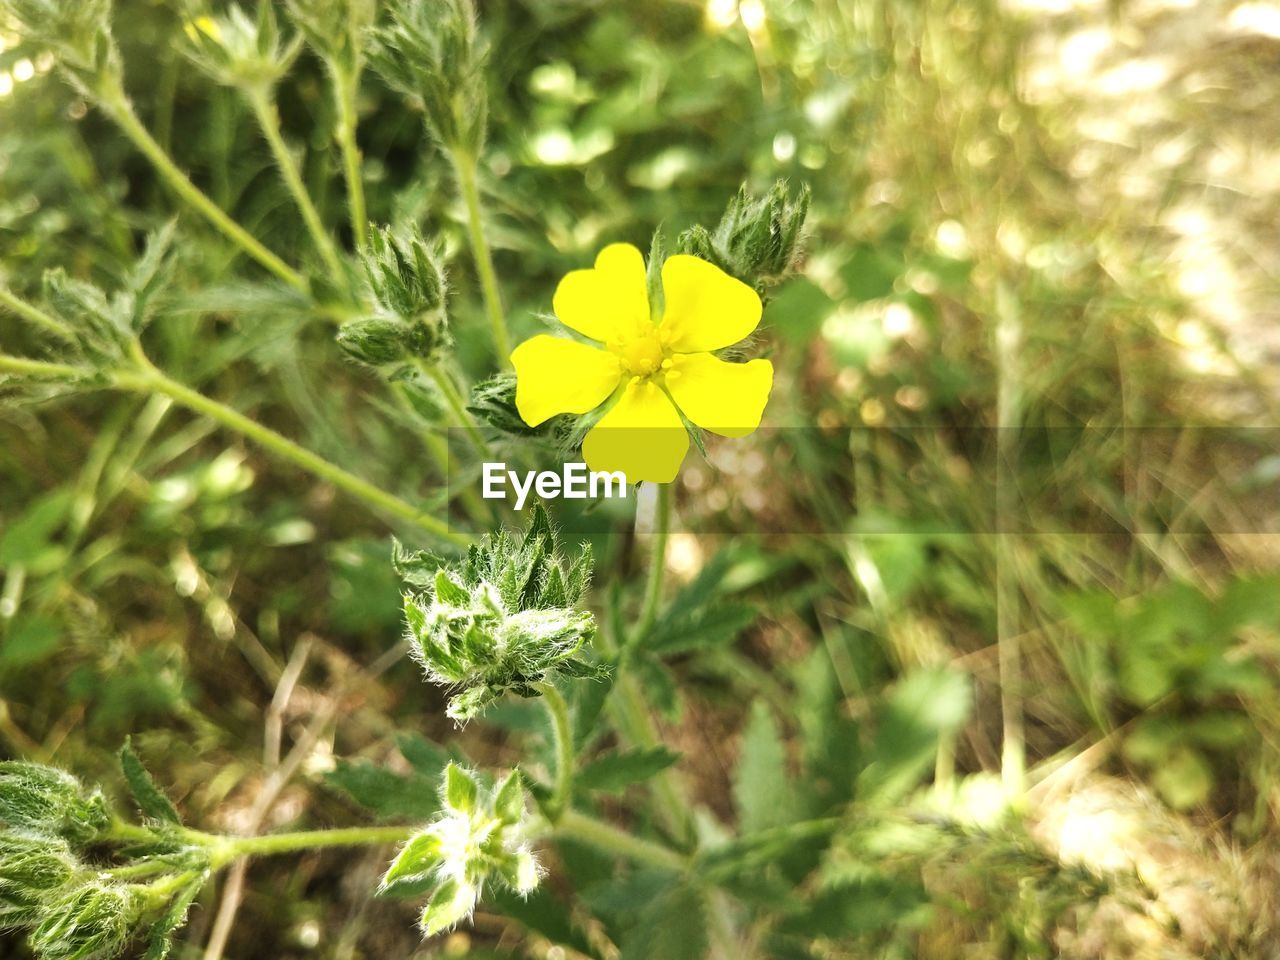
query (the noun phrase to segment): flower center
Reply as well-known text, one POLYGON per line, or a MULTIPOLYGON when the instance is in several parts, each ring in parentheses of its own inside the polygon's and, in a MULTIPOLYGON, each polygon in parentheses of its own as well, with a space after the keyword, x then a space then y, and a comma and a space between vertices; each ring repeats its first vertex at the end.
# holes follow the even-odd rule
POLYGON ((639 333, 633 337, 609 344, 610 348, 619 358, 622 368, 630 375, 640 377, 648 377, 661 369, 667 357, 666 346, 656 329, 650 329, 639 333))

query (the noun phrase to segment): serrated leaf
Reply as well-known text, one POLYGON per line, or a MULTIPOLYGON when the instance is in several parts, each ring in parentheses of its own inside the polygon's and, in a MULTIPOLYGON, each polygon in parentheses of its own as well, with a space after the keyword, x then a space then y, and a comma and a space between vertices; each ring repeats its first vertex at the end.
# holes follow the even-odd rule
POLYGON ((143 960, 166 960, 172 948, 174 935, 185 923, 191 906, 203 887, 206 878, 202 877, 197 881, 187 885, 169 904, 149 932, 149 945, 143 960))
POLYGON ((326 783, 349 796, 353 801, 369 810, 382 819, 392 818, 427 819, 439 811, 437 785, 439 777, 416 774, 405 776, 366 761, 339 761, 334 769, 325 776, 326 783))
POLYGON ((680 755, 660 746, 653 748, 642 748, 610 753, 593 761, 582 768, 576 778, 577 784, 585 789, 611 793, 620 792, 631 784, 649 779, 677 762, 680 755))
POLYGON ((638 921, 622 944, 621 960, 704 960, 708 947, 706 907, 701 891, 682 885, 668 890, 651 901, 640 914, 638 921))
POLYGON ((733 790, 741 832, 745 834, 791 822, 795 813, 795 792, 787 770, 785 747, 772 711, 760 700, 753 704, 743 737, 739 761, 735 773, 733 790))
POLYGON ((648 651, 663 656, 671 656, 732 644, 743 631, 754 623, 757 617, 757 610, 750 605, 737 603, 717 603, 677 620, 666 621, 655 628, 645 646, 648 651))
POLYGON ((176 808, 155 783, 131 745, 131 740, 127 738, 120 752, 121 769, 132 796, 143 815, 153 819, 174 824, 180 824, 181 820, 176 808))

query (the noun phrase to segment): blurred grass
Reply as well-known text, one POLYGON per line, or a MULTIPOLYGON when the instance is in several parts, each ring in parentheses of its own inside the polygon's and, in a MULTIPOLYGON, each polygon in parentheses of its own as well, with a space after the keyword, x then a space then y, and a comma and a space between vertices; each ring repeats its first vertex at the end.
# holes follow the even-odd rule
MULTIPOLYGON (((815 191, 804 276, 781 288, 765 314, 779 378, 770 416, 789 429, 760 435, 755 473, 687 467, 678 503, 688 535, 670 562, 685 579, 733 533, 747 593, 766 613, 735 645, 653 663, 645 683, 672 704, 668 732, 703 803, 731 819, 733 739, 753 698, 769 701, 793 753, 815 729, 849 732, 805 704, 827 688, 843 721, 862 722, 904 673, 948 663, 974 677, 973 710, 925 765, 949 814, 1004 803, 984 778, 1025 762, 1029 799, 1018 811, 1041 845, 985 843, 981 831, 939 847, 933 864, 879 839, 880 865, 907 862, 911 884, 880 876, 855 904, 880 906, 832 933, 786 927, 852 957, 842 931, 875 956, 1270 956, 1276 843, 1280 525, 1273 433, 1280 392, 1273 164, 1278 7, 1120 3, 1028 9, 982 2, 584 3, 484 3, 494 49, 492 136, 481 180, 514 340, 539 330, 557 278, 606 243, 713 220, 740 182, 806 181, 815 191), (1039 535, 990 535, 990 477, 1026 493, 1053 479, 1063 497, 1035 505, 1039 535), (1071 911, 1105 894, 1080 888, 1072 863, 1136 870, 1159 909, 1114 898, 1089 921, 1071 911), (1063 461, 1035 441, 1040 429, 1067 429, 1078 441, 1063 461), (1098 817, 1128 859, 1096 863, 1098 817), (759 497, 768 464, 792 474, 759 497), (1101 514, 1117 522, 1106 534, 1081 520, 1101 514), (826 537, 751 533, 819 528, 826 537)), ((0 734, 8 751, 98 774, 128 731, 195 820, 234 826, 260 785, 263 715, 295 646, 306 637, 313 651, 284 728, 296 737, 345 676, 395 645, 400 623, 383 528, 320 487, 157 400, 97 396, 0 406, 0 734)), ((413 420, 373 380, 336 358, 328 323, 233 259, 233 251, 183 214, 182 291, 148 336, 167 369, 389 488, 417 494, 433 486, 413 420)), ((0 100, 0 276, 19 293, 37 294, 42 270, 56 266, 109 285, 175 205, 146 166, 19 38, 4 36, 5 94, 0 100)), ((140 113, 209 194, 275 249, 307 250, 306 238, 238 99, 197 79, 172 48, 176 14, 162 5, 126 0, 115 17, 140 113)), ((484 322, 444 161, 398 100, 370 77, 362 93, 360 133, 372 219, 416 222, 447 239, 462 360, 482 375, 484 322)), ((409 955, 416 939, 395 905, 366 904, 359 865, 314 859, 254 884, 231 949, 300 957, 318 928, 323 956, 409 955)), ((274 816, 340 823, 350 808, 317 780, 335 756, 396 761, 395 730, 464 740, 477 758, 508 756, 503 737, 446 728, 437 697, 404 662, 341 693, 343 723, 324 737, 274 816)), ((305 57, 281 96, 284 125, 323 217, 349 242, 320 66, 305 57)), ((536 940, 483 915, 471 940, 539 956, 536 940)), ((602 583, 634 573, 627 537, 602 537, 602 583)), ((38 348, 7 314, 0 332, 5 349, 38 348)), ((823 869, 833 891, 849 881, 838 849, 823 869)))

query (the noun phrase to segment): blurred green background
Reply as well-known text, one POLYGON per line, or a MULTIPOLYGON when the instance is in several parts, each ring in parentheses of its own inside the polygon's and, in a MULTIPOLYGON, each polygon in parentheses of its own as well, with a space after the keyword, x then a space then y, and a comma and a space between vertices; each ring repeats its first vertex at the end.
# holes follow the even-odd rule
MULTIPOLYGON (((761 333, 778 372, 767 424, 786 428, 734 443, 734 470, 691 461, 681 479, 669 569, 736 612, 683 646, 676 638, 641 665, 682 770, 711 823, 773 817, 758 791, 789 778, 861 803, 871 824, 912 802, 965 827, 954 843, 934 850, 891 828, 840 836, 804 877, 760 867, 760 916, 776 883, 791 907, 762 934, 762 955, 828 957, 1269 957, 1277 954, 1280 655, 1280 345, 1275 163, 1280 7, 1267 3, 809 0, 612 3, 548 0, 480 4, 489 44, 490 133, 480 184, 514 340, 542 330, 556 280, 616 239, 637 244, 715 219, 741 183, 763 192, 779 177, 814 191, 801 274, 774 291, 761 333), (1013 495, 1031 497, 1033 534, 993 535, 992 470, 1013 495), (1025 799, 1007 805, 1025 757, 1025 799)), ((456 732, 410 662, 339 689, 340 679, 394 648, 402 628, 386 525, 326 487, 159 399, 101 393, 41 398, 0 391, 0 747, 113 781, 112 754, 128 733, 194 822, 241 829, 263 782, 263 726, 296 739, 340 693, 341 724, 327 726, 263 824, 349 822, 359 801, 415 788, 403 733, 462 743, 480 761, 520 756, 510 740, 529 723, 518 708, 456 732), (301 682, 283 713, 270 710, 282 672, 305 649, 301 682)), ((147 339, 164 369, 404 497, 430 499, 440 485, 421 446, 425 423, 333 348, 332 327, 184 210, 178 219, 180 275, 147 339)), ((142 157, 21 36, 0 32, 0 281, 38 301, 42 271, 57 267, 111 289, 139 253, 142 236, 181 209, 142 157)), ((178 5, 119 0, 114 18, 132 96, 146 125, 213 199, 294 263, 308 242, 243 102, 192 71, 177 46, 186 13, 178 5)), ((297 864, 256 864, 227 956, 552 955, 546 918, 478 915, 475 929, 420 946, 404 907, 368 898, 380 861, 316 856, 297 864)), ((489 373, 484 321, 448 165, 405 103, 369 74, 361 91, 359 136, 372 221, 416 223, 447 245, 459 355, 473 379, 489 373)), ((279 94, 285 131, 326 221, 350 245, 324 71, 305 53, 279 94)), ((552 868, 554 898, 584 928, 621 910, 595 867, 566 858, 552 868)), ((624 519, 597 540, 599 604, 637 574, 636 541, 624 519)), ((0 312, 0 347, 38 356, 41 344, 0 312)), ((185 934, 193 957, 207 938, 212 901, 185 934)))

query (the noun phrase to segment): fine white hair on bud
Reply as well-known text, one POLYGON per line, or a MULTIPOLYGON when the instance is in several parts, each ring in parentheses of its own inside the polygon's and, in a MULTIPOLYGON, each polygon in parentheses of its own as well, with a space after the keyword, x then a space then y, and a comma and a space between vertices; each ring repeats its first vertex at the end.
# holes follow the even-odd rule
POLYGON ((592 557, 588 547, 571 563, 561 556, 557 537, 544 508, 539 505, 527 530, 520 538, 504 532, 488 536, 459 564, 445 564, 426 554, 408 554, 398 549, 393 560, 410 588, 403 605, 412 649, 431 682, 456 689, 446 708, 449 716, 462 723, 480 714, 488 704, 510 692, 527 697, 538 696, 537 685, 557 676, 598 677, 604 668, 586 658, 596 625, 591 613, 577 609, 591 577, 592 557))
POLYGON ((382 879, 381 891, 432 886, 420 922, 426 937, 451 928, 471 915, 487 884, 497 884, 524 896, 537 887, 542 871, 524 838, 527 826, 527 803, 520 775, 514 770, 496 785, 486 786, 479 775, 451 762, 445 771, 441 788, 442 812, 406 842, 382 879))

